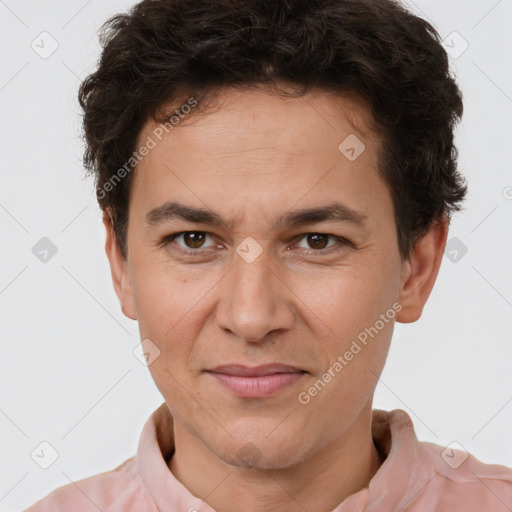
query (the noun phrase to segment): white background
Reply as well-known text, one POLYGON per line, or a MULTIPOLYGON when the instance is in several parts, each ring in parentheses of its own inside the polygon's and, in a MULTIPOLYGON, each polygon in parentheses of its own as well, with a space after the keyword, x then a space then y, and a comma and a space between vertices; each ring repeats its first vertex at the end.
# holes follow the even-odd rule
MULTIPOLYGON (((58 487, 112 469, 134 454, 142 425, 163 400, 146 369, 131 353, 139 341, 137 324, 123 316, 114 292, 104 249, 105 238, 99 209, 95 202, 92 179, 83 179, 79 108, 76 98, 79 82, 92 71, 99 53, 96 31, 109 16, 128 9, 134 2, 121 0, 57 1, 0 0, 0 35, 3 55, 0 68, 1 142, 0 231, 2 235, 0 275, 1 354, 0 361, 0 511, 21 510, 58 487), (44 471, 29 456, 42 441, 48 441, 60 454, 53 466, 44 471), (44 30, 58 42, 58 49, 45 60, 30 47, 44 30), (33 245, 46 236, 57 246, 58 253, 44 264, 32 252, 33 245)), ((391 351, 375 396, 374 408, 403 409, 412 416, 419 439, 445 445, 455 440, 482 461, 512 466, 512 339, 512 199, 511 144, 512 89, 511 50, 512 0, 418 0, 408 3, 414 12, 428 19, 458 52, 463 48, 458 32, 470 47, 451 63, 464 95, 465 116, 457 131, 460 168, 467 178, 470 188, 464 211, 453 219, 448 238, 457 237, 469 251, 455 263, 445 256, 439 276, 421 319, 414 324, 396 324, 391 351)))

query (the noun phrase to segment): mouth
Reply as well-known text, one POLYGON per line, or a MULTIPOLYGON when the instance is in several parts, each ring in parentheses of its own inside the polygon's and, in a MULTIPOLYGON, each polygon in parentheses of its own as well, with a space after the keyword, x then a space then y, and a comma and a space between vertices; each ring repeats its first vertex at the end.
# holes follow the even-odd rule
POLYGON ((229 365, 219 366, 207 371, 219 384, 228 389, 238 397, 251 398, 260 398, 273 395, 291 386, 303 377, 307 372, 296 367, 277 363, 264 365, 255 367, 249 367, 242 365, 229 365))

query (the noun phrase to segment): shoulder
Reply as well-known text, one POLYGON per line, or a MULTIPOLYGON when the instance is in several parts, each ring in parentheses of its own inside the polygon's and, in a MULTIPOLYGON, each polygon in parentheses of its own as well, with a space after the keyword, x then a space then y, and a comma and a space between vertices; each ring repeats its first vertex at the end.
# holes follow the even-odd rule
POLYGON ((83 512, 96 512, 100 510, 107 512, 124 511, 157 512, 157 508, 139 476, 136 467, 134 456, 124 462, 113 470, 95 475, 60 487, 28 508, 25 512, 68 512, 79 510, 83 512))
POLYGON ((447 446, 418 440, 412 420, 406 412, 398 408, 392 411, 374 410, 372 431, 378 447, 389 456, 382 466, 383 472, 376 475, 373 491, 377 499, 382 501, 388 499, 390 492, 395 494, 397 499, 397 508, 406 512, 433 510, 437 512, 458 512, 479 511, 512 512, 512 468, 502 465, 484 463, 467 451, 456 441, 447 446))
POLYGON ((466 452, 460 445, 451 445, 447 447, 427 442, 419 442, 419 449, 420 459, 429 471, 429 482, 425 490, 426 495, 436 496, 435 501, 440 510, 458 511, 458 507, 465 506, 465 510, 493 510, 493 512, 510 511, 512 504, 512 469, 503 465, 484 463, 471 454, 466 452))

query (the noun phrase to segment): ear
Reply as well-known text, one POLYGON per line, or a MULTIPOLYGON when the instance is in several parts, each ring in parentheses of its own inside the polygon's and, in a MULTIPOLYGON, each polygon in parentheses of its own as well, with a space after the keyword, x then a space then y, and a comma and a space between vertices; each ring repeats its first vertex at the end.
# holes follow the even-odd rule
POLYGON ((132 290, 131 277, 129 272, 128 263, 122 256, 119 250, 111 218, 109 213, 104 211, 103 214, 103 221, 106 231, 106 238, 105 249, 110 265, 112 278, 115 291, 120 303, 123 314, 133 320, 137 319, 135 304, 132 290))
POLYGON ((410 258, 402 264, 401 283, 399 302, 403 307, 401 311, 397 313, 396 320, 402 323, 414 322, 420 318, 425 304, 432 290, 437 277, 442 260, 446 244, 449 225, 449 220, 445 215, 441 221, 435 222, 428 232, 418 241, 411 252, 410 258))

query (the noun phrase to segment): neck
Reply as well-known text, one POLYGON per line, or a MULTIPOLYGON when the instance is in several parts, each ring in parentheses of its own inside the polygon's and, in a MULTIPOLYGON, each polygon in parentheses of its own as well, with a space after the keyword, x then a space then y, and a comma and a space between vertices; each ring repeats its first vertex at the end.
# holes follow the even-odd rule
POLYGON ((371 402, 359 415, 342 436, 310 457, 291 467, 276 469, 241 468, 230 465, 221 460, 179 422, 174 423, 175 452, 169 463, 170 469, 176 478, 195 496, 201 498, 217 512, 232 512, 243 510, 250 512, 277 510, 288 512, 311 510, 322 512, 330 512, 349 496, 366 487, 381 465, 380 457, 371 437, 371 402))

